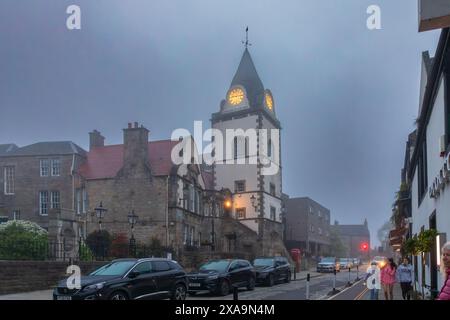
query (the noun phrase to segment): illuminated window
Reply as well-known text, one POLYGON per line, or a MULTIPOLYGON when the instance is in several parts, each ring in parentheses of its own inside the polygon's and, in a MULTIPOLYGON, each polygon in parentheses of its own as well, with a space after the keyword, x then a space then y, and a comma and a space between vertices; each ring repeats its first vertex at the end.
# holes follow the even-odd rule
POLYGON ((269 110, 272 110, 273 108, 273 100, 270 94, 266 92, 265 97, 266 104, 269 110))

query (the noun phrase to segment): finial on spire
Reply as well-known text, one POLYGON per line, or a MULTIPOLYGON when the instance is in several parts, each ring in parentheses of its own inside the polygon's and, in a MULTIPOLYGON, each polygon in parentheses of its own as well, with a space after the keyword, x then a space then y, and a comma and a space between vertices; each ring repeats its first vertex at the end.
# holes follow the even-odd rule
POLYGON ((247 25, 246 30, 246 38, 245 43, 243 40, 242 42, 245 46, 246 50, 248 47, 249 46, 253 45, 250 43, 249 44, 248 37, 248 31, 249 29, 247 25))

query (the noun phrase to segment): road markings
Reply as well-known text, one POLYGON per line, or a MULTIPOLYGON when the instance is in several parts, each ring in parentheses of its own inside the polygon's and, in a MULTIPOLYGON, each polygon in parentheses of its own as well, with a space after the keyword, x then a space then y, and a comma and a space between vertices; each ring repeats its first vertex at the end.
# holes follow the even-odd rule
POLYGON ((354 300, 361 300, 362 296, 363 298, 364 296, 369 290, 367 287, 365 288, 364 289, 357 297, 356 296, 354 300))

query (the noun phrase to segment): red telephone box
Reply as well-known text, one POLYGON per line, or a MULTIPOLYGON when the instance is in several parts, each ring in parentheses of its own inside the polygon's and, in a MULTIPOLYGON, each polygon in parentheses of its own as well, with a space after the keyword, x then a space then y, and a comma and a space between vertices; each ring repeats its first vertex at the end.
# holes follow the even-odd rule
POLYGON ((290 250, 291 256, 295 264, 297 272, 300 270, 301 254, 301 250, 297 248, 295 248, 290 250))

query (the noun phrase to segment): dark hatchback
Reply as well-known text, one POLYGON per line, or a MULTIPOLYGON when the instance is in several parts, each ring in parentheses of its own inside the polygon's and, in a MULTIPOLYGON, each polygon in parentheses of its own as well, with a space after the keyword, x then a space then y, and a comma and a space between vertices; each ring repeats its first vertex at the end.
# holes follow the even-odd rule
POLYGON ((259 283, 264 284, 268 286, 272 286, 276 283, 282 281, 287 283, 290 282, 291 276, 291 270, 290 265, 287 259, 283 257, 261 257, 257 258, 253 261, 253 265, 256 271, 256 282, 259 283))
POLYGON ((222 259, 224 260, 212 260, 204 264, 200 267, 198 272, 188 274, 189 286, 188 293, 192 295, 202 291, 208 291, 223 296, 229 294, 233 287, 245 287, 249 290, 253 290, 255 286, 256 277, 254 269, 250 262, 245 260, 222 259))
POLYGON ((185 272, 177 262, 171 260, 160 258, 150 258, 146 259, 122 259, 114 260, 106 265, 92 272, 87 276, 81 276, 81 284, 79 289, 69 289, 67 283, 67 279, 60 281, 58 285, 54 290, 53 295, 53 300, 114 300, 149 299, 160 299, 169 298, 175 300, 183 300, 186 298, 187 286, 187 277, 185 272))

